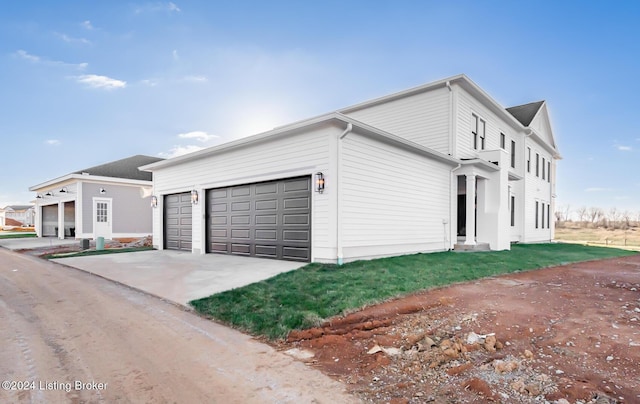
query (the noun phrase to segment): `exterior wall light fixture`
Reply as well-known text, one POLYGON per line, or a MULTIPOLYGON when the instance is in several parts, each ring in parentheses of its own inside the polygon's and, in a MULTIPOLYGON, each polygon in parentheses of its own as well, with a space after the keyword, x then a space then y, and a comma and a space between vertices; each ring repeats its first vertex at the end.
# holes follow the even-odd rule
POLYGON ((45 196, 53 196, 53 193, 51 191, 47 191, 49 192, 45 193, 45 196))
POLYGON ((103 195, 106 194, 106 190, 104 188, 100 188, 99 193, 103 195))
POLYGON ((157 208, 158 200, 157 196, 153 195, 151 198, 151 207, 153 208, 157 208))
POLYGON ((193 205, 197 205, 199 197, 198 192, 197 190, 193 189, 191 192, 191 202, 193 205))
POLYGON ((36 197, 36 199, 42 199, 42 195, 41 194, 37 194, 36 197))
POLYGON ((325 186, 325 181, 324 176, 322 172, 317 172, 315 175, 315 191, 319 193, 323 193, 325 186))
POLYGON ((66 193, 68 192, 66 187, 64 187, 58 192, 62 193, 66 193))

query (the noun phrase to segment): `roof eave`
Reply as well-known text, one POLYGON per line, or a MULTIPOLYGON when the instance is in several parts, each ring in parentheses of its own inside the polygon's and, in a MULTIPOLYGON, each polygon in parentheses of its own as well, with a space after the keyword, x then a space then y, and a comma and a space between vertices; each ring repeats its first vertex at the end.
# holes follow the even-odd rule
POLYGON ((77 174, 70 174, 39 184, 29 187, 29 191, 33 191, 37 192, 39 190, 55 186, 64 182, 76 180, 77 181, 84 181, 105 182, 125 184, 147 186, 151 186, 153 181, 128 179, 124 178, 100 176, 77 174))

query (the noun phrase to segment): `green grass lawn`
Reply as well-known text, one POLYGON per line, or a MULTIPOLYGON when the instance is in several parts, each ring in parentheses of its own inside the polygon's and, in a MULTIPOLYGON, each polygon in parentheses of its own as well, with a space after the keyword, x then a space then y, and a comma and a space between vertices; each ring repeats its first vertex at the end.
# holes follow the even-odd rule
POLYGON ((23 238, 31 238, 36 237, 38 236, 34 233, 19 233, 1 234, 0 232, 0 239, 4 239, 23 238))
POLYGON ((66 258, 99 255, 132 252, 153 250, 153 247, 149 246, 150 247, 140 247, 118 248, 112 248, 100 250, 86 250, 78 252, 70 252, 64 253, 46 254, 40 258, 49 259, 66 258))
POLYGON ((585 246, 573 244, 532 244, 528 245, 513 245, 511 251, 464 253, 446 252, 427 254, 419 254, 348 263, 342 266, 323 264, 310 264, 304 267, 257 283, 190 302, 198 312, 255 335, 262 335, 271 339, 284 338, 291 330, 308 328, 319 324, 324 319, 392 298, 425 289, 496 275, 581 261, 630 255, 635 253, 617 249, 585 246))

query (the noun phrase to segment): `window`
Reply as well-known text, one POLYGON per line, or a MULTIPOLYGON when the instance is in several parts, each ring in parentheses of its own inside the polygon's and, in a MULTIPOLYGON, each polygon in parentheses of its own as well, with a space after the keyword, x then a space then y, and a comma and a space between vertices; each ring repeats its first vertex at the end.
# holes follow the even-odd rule
POLYGON ((107 203, 103 202, 97 202, 96 207, 96 221, 99 223, 107 223, 108 219, 107 212, 107 203))
POLYGON ((542 177, 543 181, 545 179, 545 175, 546 161, 544 157, 542 159, 542 177))
POLYGON ((536 153, 536 177, 539 177, 540 172, 539 171, 539 163, 540 157, 539 153, 536 153))
POLYGON ((516 150, 516 144, 514 140, 512 140, 511 143, 511 167, 514 168, 515 168, 516 150))
POLYGON ((485 121, 474 114, 472 114, 472 126, 473 142, 473 146, 475 150, 485 150, 485 135, 486 125, 485 121))
POLYGON ((547 228, 550 228, 550 204, 547 204, 547 228))
POLYGON ((551 178, 551 163, 549 160, 547 163, 547 181, 550 182, 551 178))
POLYGON ((500 145, 501 149, 506 150, 506 137, 504 133, 500 133, 500 145))
POLYGON ((545 220, 544 222, 545 214, 545 204, 543 203, 541 203, 541 228, 544 229, 545 227, 545 220))
POLYGON ((529 147, 527 147, 527 172, 530 173, 531 171, 531 148, 529 147))
POLYGON ((515 225, 515 196, 512 195, 511 197, 510 216, 511 222, 511 226, 514 227, 515 225))
POLYGON ((539 226, 539 203, 537 200, 535 203, 535 228, 537 229, 539 226))

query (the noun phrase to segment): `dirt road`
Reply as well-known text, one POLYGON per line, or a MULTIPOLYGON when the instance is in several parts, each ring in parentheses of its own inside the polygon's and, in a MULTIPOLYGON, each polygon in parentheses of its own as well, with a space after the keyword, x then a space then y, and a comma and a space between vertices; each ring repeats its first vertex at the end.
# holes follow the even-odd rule
POLYGON ((368 402, 413 403, 484 403, 488 401, 504 403, 640 403, 640 255, 581 263, 485 279, 434 290, 387 302, 331 321, 318 328, 292 332, 283 348, 307 349, 315 355, 309 362, 347 384, 350 390, 368 402))
POLYGON ((354 398, 345 395, 343 386, 317 371, 245 335, 201 318, 168 303, 91 275, 32 257, 0 249, 0 378, 3 382, 0 397, 2 403, 25 402, 75 403, 86 402, 175 402, 188 403, 209 402, 232 403, 306 402, 329 403, 353 402, 354 398))

